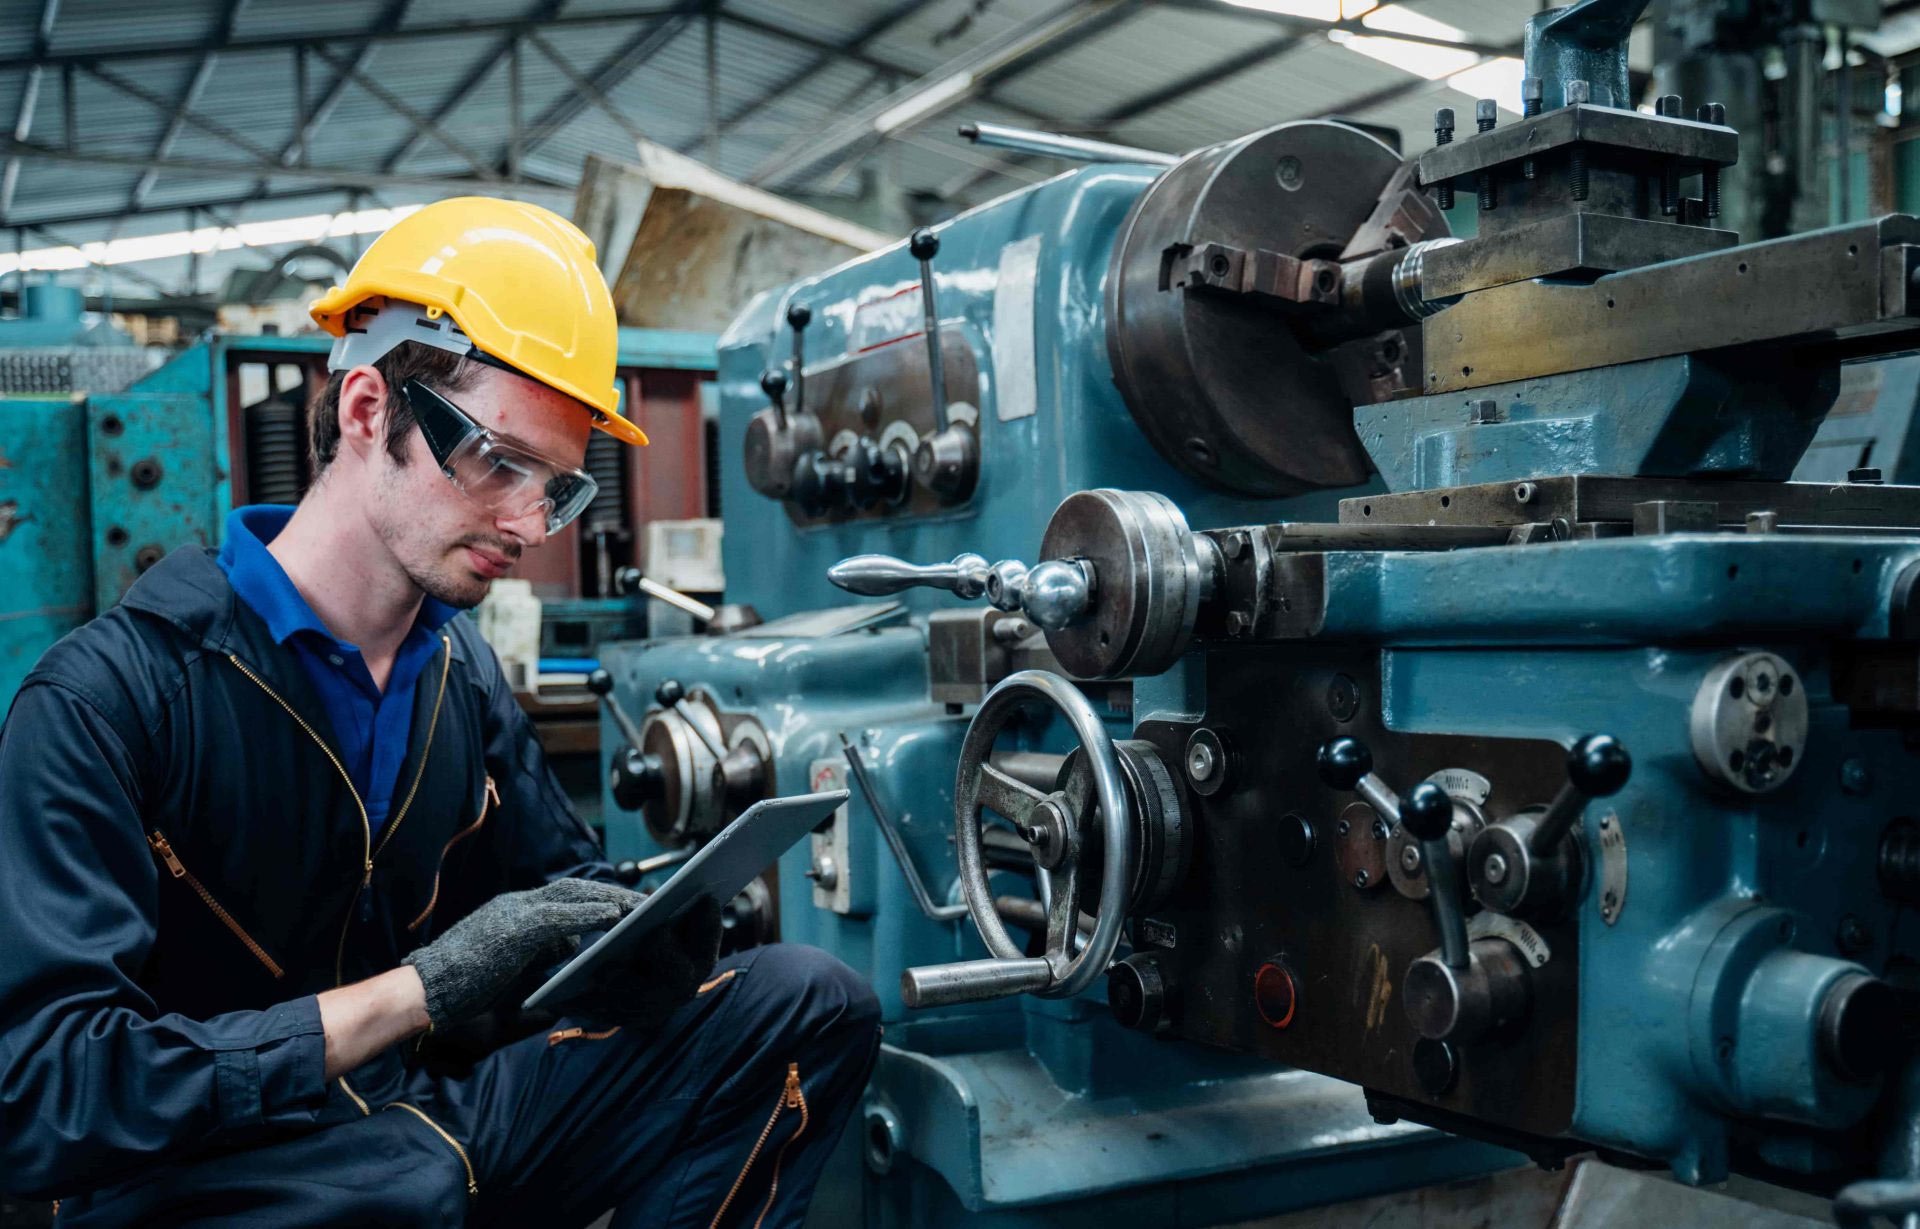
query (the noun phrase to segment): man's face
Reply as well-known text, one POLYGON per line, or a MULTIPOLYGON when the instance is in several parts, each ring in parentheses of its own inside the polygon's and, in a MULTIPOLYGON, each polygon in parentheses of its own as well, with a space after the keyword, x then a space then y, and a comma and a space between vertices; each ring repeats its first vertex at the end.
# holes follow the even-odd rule
MULTIPOLYGON (((407 465, 398 465, 383 448, 378 450, 369 520, 400 566, 426 594, 459 608, 476 606, 488 594, 492 581, 508 574, 525 549, 541 545, 546 539, 544 514, 537 512, 512 519, 503 519, 462 494, 443 474, 417 427, 407 436, 407 465)), ((466 390, 444 395, 477 422, 508 441, 566 466, 582 467, 590 428, 589 412, 576 401, 536 381, 494 368, 482 367, 477 381, 466 390)))

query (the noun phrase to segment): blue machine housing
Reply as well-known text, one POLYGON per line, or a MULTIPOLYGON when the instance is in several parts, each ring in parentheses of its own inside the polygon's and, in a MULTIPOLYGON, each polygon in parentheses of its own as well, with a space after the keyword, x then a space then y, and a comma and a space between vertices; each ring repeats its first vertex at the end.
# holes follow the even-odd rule
MULTIPOLYGON (((888 1036, 861 1118, 821 1199, 848 1216, 849 1200, 863 1200, 872 1224, 1201 1225, 1309 1206, 1511 1165, 1514 1153, 1401 1124, 1375 1124, 1356 1089, 1301 1072, 1129 1033, 1113 1023, 1099 993, 1059 1002, 1029 998, 911 1013, 898 988, 905 968, 987 955, 965 914, 937 922, 923 915, 877 829, 873 801, 886 810, 938 904, 959 904, 952 852, 953 768, 967 717, 930 697, 925 612, 943 603, 905 594, 911 623, 824 637, 779 634, 775 627, 717 639, 679 639, 607 646, 601 655, 620 697, 645 698, 668 678, 765 727, 775 793, 846 782, 843 735, 866 763, 877 800, 856 789, 843 823, 845 907, 821 907, 809 848, 796 846, 779 864, 781 938, 825 947, 871 980, 882 1001, 888 1036)), ((967 550, 993 558, 1030 554, 1050 513, 1072 491, 1119 485, 1161 491, 1210 524, 1331 515, 1339 491, 1282 500, 1242 500, 1199 486, 1166 463, 1142 434, 1113 385, 1101 296, 1120 223, 1160 168, 1107 164, 1075 171, 966 213, 943 226, 935 271, 943 333, 963 336, 980 371, 981 477, 970 499, 941 513, 803 524, 749 486, 741 450, 749 419, 767 405, 758 378, 790 349, 786 309, 798 301, 813 309, 805 339, 808 376, 872 349, 856 320, 862 308, 915 290, 920 275, 903 245, 756 298, 720 340, 721 462, 728 596, 769 618, 848 604, 825 578, 830 564, 865 551, 941 560, 967 550), (1031 316, 996 309, 996 296, 1031 293, 1031 316), (1032 285, 1007 274, 1024 243, 1032 285), (1009 387, 1031 369, 1031 391, 1009 387)), ((656 854, 661 846, 607 794, 608 853, 616 859, 656 854)), ((1030 750, 1066 750, 1057 721, 1023 736, 1030 750)), ((1132 715, 1109 704, 1103 717, 1124 738, 1132 715)), ((886 346, 920 348, 925 338, 910 326, 886 346)), ((603 721, 603 748, 610 764, 622 738, 603 721)))

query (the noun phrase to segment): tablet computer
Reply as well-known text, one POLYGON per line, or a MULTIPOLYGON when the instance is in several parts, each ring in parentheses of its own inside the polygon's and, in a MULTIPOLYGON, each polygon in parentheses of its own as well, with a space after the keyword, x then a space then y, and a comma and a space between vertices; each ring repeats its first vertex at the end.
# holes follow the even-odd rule
POLYGON ((619 964, 623 956, 636 954, 654 933, 681 915, 699 899, 706 898, 725 904, 799 839, 827 820, 848 799, 848 791, 843 789, 763 800, 754 804, 699 850, 671 878, 591 946, 582 950, 524 1001, 523 1009, 555 1011, 592 984, 602 964, 619 964))

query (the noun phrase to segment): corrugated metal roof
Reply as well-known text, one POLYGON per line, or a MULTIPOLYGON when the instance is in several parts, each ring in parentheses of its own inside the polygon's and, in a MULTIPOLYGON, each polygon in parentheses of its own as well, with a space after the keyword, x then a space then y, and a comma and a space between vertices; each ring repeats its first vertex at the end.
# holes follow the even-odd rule
MULTIPOLYGON (((1286 24, 1240 7, 1076 0, 724 0, 717 26, 719 170, 742 179, 896 90, 951 72, 959 58, 1060 15, 1093 13, 1092 19, 977 95, 823 163, 795 188, 829 195, 855 192, 863 166, 898 188, 934 193, 965 188, 954 209, 1057 172, 1063 164, 972 148, 953 133, 965 118, 1082 131, 1104 124, 1113 139, 1177 151, 1302 116, 1349 112, 1351 101, 1386 94, 1355 117, 1401 128, 1410 149, 1425 148, 1433 106, 1466 97, 1310 32, 1289 41, 1286 24), (1209 75, 1253 47, 1271 51, 1261 62, 1209 75)), ((521 123, 527 130, 558 113, 565 123, 532 131, 522 170, 557 187, 539 198, 562 204, 586 156, 626 156, 634 136, 575 85, 605 69, 608 102, 647 137, 704 158, 710 151, 706 24, 693 3, 662 19, 674 0, 241 0, 231 30, 243 47, 219 51, 191 113, 165 152, 178 166, 159 172, 142 205, 147 212, 219 199, 238 217, 292 216, 340 206, 350 198, 335 181, 294 173, 235 173, 255 149, 277 156, 292 144, 301 113, 290 40, 325 37, 324 51, 346 62, 384 19, 419 35, 366 45, 361 69, 399 108, 440 120, 458 148, 416 130, 407 116, 315 54, 307 57, 309 100, 334 99, 305 153, 311 166, 402 177, 358 198, 393 203, 472 189, 471 185, 419 186, 404 177, 478 178, 501 173, 514 126, 509 104, 508 25, 551 10, 558 19, 534 26, 572 73, 527 44, 520 59, 521 123)), ((77 150, 123 161, 115 166, 24 160, 6 225, 61 218, 56 229, 76 240, 183 228, 184 213, 111 216, 126 206, 201 59, 200 53, 148 54, 210 39, 233 0, 63 0, 50 46, 56 56, 99 52, 101 72, 123 79, 145 102, 81 67, 73 71, 77 150)), ((1404 0, 1423 15, 1491 45, 1516 44, 1535 0, 1404 0)), ((44 0, 0 0, 0 61, 29 55, 44 0)), ((44 72, 30 140, 65 146, 63 72, 44 72)), ((0 67, 0 133, 8 130, 30 74, 22 64, 0 67)))

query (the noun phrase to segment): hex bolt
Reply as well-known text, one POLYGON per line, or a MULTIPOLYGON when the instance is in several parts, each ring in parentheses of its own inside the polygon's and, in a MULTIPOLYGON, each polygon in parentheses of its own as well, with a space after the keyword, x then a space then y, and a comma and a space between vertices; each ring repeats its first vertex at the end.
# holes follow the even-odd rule
MULTIPOLYGON (((1494 209, 1498 203, 1491 168, 1479 172, 1477 177, 1479 210, 1486 211, 1494 209)), ((1490 132, 1497 124, 1497 102, 1492 99, 1479 99, 1476 104, 1476 126, 1479 133, 1490 132)))
POLYGON ((1371 876, 1369 871, 1365 869, 1360 869, 1355 871, 1353 878, 1353 885, 1357 888, 1365 889, 1371 881, 1371 876))
MULTIPOLYGON (((1703 193, 1706 217, 1710 219, 1718 218, 1721 214, 1721 167, 1708 165, 1702 172, 1703 193)), ((1698 107, 1697 118, 1701 123, 1724 125, 1725 109, 1724 104, 1706 103, 1698 107)))
MULTIPOLYGON (((1455 115, 1451 108, 1443 107, 1436 110, 1434 124, 1436 149, 1452 142, 1455 128, 1455 115)), ((1450 179, 1433 185, 1435 203, 1442 210, 1452 209, 1454 203, 1454 188, 1450 179)))
POLYGON ((1491 853, 1483 860, 1481 870, 1486 883, 1497 885, 1503 883, 1507 876, 1509 868, 1507 860, 1501 853, 1491 853))
MULTIPOLYGON (((1584 144, 1577 141, 1569 147, 1569 166, 1571 190, 1574 201, 1585 201, 1589 194, 1588 174, 1584 144)), ((1584 80, 1575 79, 1565 82, 1565 105, 1572 106, 1587 103, 1590 99, 1590 83, 1584 80)))
MULTIPOLYGON (((1544 93, 1544 83, 1540 77, 1524 77, 1521 84, 1522 113, 1525 118, 1539 115, 1543 109, 1544 93)), ((1534 158, 1528 157, 1522 161, 1522 179, 1528 181, 1533 181, 1536 177, 1536 166, 1534 158)))

